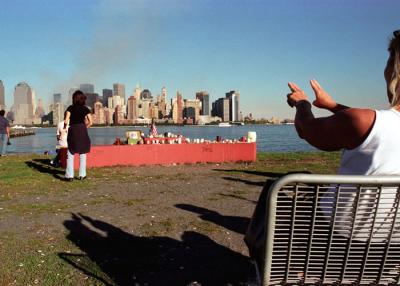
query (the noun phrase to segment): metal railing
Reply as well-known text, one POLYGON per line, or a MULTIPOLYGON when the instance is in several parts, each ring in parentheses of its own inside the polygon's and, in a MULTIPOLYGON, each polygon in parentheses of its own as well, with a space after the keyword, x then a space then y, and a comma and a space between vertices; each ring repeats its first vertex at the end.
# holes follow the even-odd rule
POLYGON ((293 174, 283 177, 270 187, 267 201, 266 234, 264 263, 262 271, 263 285, 324 284, 382 285, 400 285, 400 212, 399 208, 400 194, 400 176, 360 176, 326 175, 293 174))

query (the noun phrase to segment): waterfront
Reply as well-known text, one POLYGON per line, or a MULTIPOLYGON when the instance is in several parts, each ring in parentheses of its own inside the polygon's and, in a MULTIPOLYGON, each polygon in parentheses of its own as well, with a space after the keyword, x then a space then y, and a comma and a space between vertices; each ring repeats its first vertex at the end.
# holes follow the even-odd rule
MULTIPOLYGON (((243 136, 246 136, 248 131, 255 131, 257 134, 257 152, 285 152, 308 151, 315 151, 316 149, 303 140, 299 138, 293 125, 246 125, 242 126, 223 127, 213 126, 157 126, 158 133, 171 132, 175 134, 181 134, 186 137, 191 139, 202 138, 214 141, 217 135, 227 139, 238 139, 243 136)), ((11 139, 12 145, 8 147, 8 153, 41 153, 55 148, 56 140, 56 128, 37 128, 36 135, 16 138, 11 139)), ((112 144, 116 137, 125 137, 125 131, 132 130, 141 130, 146 133, 148 132, 148 127, 143 127, 122 126, 118 127, 95 127, 89 129, 89 134, 93 145, 103 145, 112 144)))

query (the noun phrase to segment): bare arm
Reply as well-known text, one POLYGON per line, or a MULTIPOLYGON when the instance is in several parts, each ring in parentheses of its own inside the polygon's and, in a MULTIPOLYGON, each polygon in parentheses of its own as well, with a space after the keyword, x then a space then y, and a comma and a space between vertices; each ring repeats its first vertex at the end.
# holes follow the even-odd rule
POLYGON ((64 129, 66 129, 69 124, 71 115, 72 114, 68 111, 67 111, 65 116, 64 123, 64 129))
POLYGON ((375 119, 375 111, 367 109, 346 108, 335 112, 332 116, 319 118, 315 118, 311 109, 311 104, 308 100, 304 92, 293 83, 289 83, 292 93, 288 95, 288 104, 296 107, 295 126, 299 136, 315 147, 322 150, 329 151, 333 151, 343 149, 352 149, 360 145, 368 135, 373 126, 375 119))
POLYGON ((87 128, 91 127, 93 123, 91 114, 90 113, 86 115, 87 122, 86 125, 87 128))
POLYGON ((8 125, 6 128, 6 133, 9 140, 10 138, 10 128, 8 125))

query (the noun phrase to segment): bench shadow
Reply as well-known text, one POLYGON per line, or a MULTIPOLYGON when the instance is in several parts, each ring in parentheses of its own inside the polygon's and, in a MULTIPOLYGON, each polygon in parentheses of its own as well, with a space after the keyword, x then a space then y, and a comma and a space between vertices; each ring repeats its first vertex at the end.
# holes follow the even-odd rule
POLYGON ((74 267, 87 275, 96 279, 106 285, 200 285, 222 285, 248 285, 250 280, 255 277, 254 270, 249 258, 215 242, 205 235, 190 231, 185 231, 179 240, 164 236, 140 237, 127 232, 104 221, 94 219, 82 214, 72 214, 72 218, 64 222, 65 228, 69 231, 66 238, 75 244, 85 254, 59 253, 59 257, 74 267))
POLYGON ((188 204, 176 204, 175 207, 184 210, 189 211, 193 213, 199 214, 199 217, 204 220, 214 223, 223 227, 229 230, 236 232, 240 234, 245 234, 248 225, 251 219, 245 217, 235 216, 225 216, 215 211, 205 208, 188 204))

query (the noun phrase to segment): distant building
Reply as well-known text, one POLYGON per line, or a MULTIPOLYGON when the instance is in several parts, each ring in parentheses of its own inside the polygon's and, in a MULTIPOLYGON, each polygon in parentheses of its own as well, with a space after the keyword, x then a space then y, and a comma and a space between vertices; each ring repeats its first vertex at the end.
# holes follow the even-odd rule
POLYGON ((199 119, 200 114, 200 110, 201 102, 199 99, 185 99, 184 101, 183 116, 186 120, 187 119, 191 118, 193 123, 197 123, 199 119))
POLYGON ((38 103, 35 111, 35 117, 39 119, 40 119, 45 115, 45 111, 43 107, 43 103, 41 99, 38 99, 38 103))
POLYGON ((59 93, 54 93, 53 96, 53 104, 57 103, 61 103, 61 94, 59 93))
POLYGON ((140 97, 143 100, 150 100, 154 98, 152 96, 150 90, 146 89, 145 89, 141 92, 140 97))
POLYGON ((212 107, 213 112, 212 116, 216 116, 221 118, 223 122, 229 122, 230 120, 230 110, 229 99, 227 98, 218 98, 213 104, 213 109, 212 107))
POLYGON ((93 84, 85 83, 84 84, 80 84, 79 88, 83 93, 88 94, 92 94, 96 93, 94 91, 94 86, 93 84))
POLYGON ((165 101, 166 103, 167 101, 167 90, 165 86, 163 88, 162 86, 161 95, 161 100, 165 101))
POLYGON ((106 121, 105 116, 105 110, 104 112, 103 104, 100 102, 96 102, 94 105, 93 119, 93 123, 96 124, 105 124, 106 121))
POLYGON ((2 110, 6 108, 5 103, 5 89, 2 81, 0 79, 0 110, 2 110))
POLYGON ((113 95, 113 96, 108 98, 108 108, 114 109, 118 106, 124 106, 124 101, 122 97, 118 95, 113 95))
POLYGON ((56 125, 60 122, 64 120, 64 109, 62 103, 55 103, 50 105, 50 113, 48 114, 52 115, 52 118, 49 118, 49 123, 52 125, 56 125))
POLYGON ((201 110, 200 114, 203 115, 210 115, 209 100, 209 94, 205 91, 201 91, 196 93, 196 99, 199 99, 201 102, 201 110))
POLYGON ((124 105, 126 100, 125 93, 125 85, 120 83, 114 83, 113 86, 113 95, 117 95, 121 97, 121 99, 122 97, 124 101, 124 105))
POLYGON ((118 105, 115 109, 114 114, 114 123, 117 125, 123 124, 125 121, 124 116, 123 107, 118 105))
POLYGON ((128 99, 127 104, 128 113, 127 114, 127 119, 132 121, 136 119, 137 118, 136 109, 136 98, 134 96, 130 96, 128 99))
POLYGON ((229 99, 229 112, 230 114, 229 121, 233 122, 241 120, 240 119, 239 100, 239 92, 235 91, 231 91, 227 93, 226 94, 226 98, 229 99))
POLYGON ((94 106, 96 102, 100 102, 100 96, 96 93, 85 93, 86 97, 86 106, 90 108, 93 112, 94 109, 94 106))
POLYGON ((21 82, 16 85, 14 92, 14 104, 12 108, 15 117, 14 124, 35 124, 35 118, 34 114, 35 110, 35 93, 29 85, 25 82, 21 82))
POLYGON ((172 101, 172 114, 173 122, 176 124, 182 124, 183 122, 183 105, 184 105, 181 93, 179 92, 177 92, 177 96, 172 101))
POLYGON ((102 92, 102 100, 103 106, 108 107, 108 98, 112 97, 113 95, 113 90, 109 89, 103 89, 102 92))

